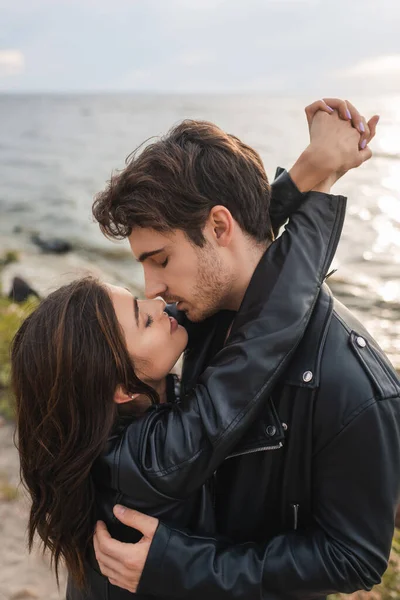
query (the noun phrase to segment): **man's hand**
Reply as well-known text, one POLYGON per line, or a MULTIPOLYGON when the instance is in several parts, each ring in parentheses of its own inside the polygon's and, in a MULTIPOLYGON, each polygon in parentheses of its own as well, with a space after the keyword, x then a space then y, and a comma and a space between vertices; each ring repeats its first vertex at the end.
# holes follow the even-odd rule
POLYGON ((159 522, 157 519, 130 509, 116 505, 114 509, 114 514, 122 523, 139 531, 143 534, 143 538, 136 544, 123 543, 116 540, 111 537, 105 524, 101 521, 97 522, 94 538, 94 549, 102 574, 108 578, 111 584, 125 589, 131 592, 136 593, 153 538, 159 522))
POLYGON ((299 189, 304 192, 313 189, 324 180, 332 183, 350 169, 357 167, 370 158, 372 154, 367 145, 374 136, 379 118, 376 114, 367 122, 352 104, 335 98, 328 98, 310 104, 305 110, 310 132, 310 143, 290 171, 290 175, 299 189))

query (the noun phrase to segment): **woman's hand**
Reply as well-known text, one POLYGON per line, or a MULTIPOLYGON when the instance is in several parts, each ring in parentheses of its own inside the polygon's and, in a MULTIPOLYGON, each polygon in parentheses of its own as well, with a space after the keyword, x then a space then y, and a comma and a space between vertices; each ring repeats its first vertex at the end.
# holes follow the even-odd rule
POLYGON ((376 114, 367 122, 353 105, 346 101, 334 98, 327 98, 319 100, 307 106, 305 110, 310 133, 310 143, 290 170, 289 174, 298 188, 302 192, 319 189, 321 183, 334 182, 351 168, 355 168, 370 158, 371 154, 368 144, 375 134, 377 122, 379 118, 376 114))
POLYGON ((324 156, 333 168, 329 175, 316 186, 312 190, 328 193, 336 181, 351 169, 359 167, 372 157, 372 152, 368 144, 374 137, 379 119, 377 115, 371 118, 366 129, 369 137, 364 137, 362 144, 364 148, 360 149, 360 142, 361 136, 358 130, 352 126, 349 120, 343 120, 337 111, 329 114, 324 111, 317 111, 310 124, 310 135, 313 140, 314 148, 321 148, 320 157, 324 156))
MULTIPOLYGON (((310 125, 310 135, 315 149, 320 148, 320 161, 323 157, 330 165, 330 175, 325 179, 330 179, 334 182, 352 168, 356 168, 371 158, 372 152, 367 144, 363 150, 359 148, 360 133, 351 125, 350 121, 345 121, 340 118, 339 113, 335 111, 329 115, 322 111, 318 111, 310 125)), ((368 140, 372 138, 375 133, 375 129, 373 126, 373 132, 368 140)))
POLYGON ((314 117, 320 111, 330 114, 336 111, 342 120, 350 122, 355 129, 357 129, 360 135, 359 140, 359 146, 360 150, 364 150, 371 140, 375 135, 376 131, 376 127, 379 120, 379 116, 375 115, 367 122, 364 116, 361 115, 354 105, 347 100, 343 100, 336 98, 323 98, 325 99, 316 101, 305 108, 305 111, 311 138, 311 128, 314 117))

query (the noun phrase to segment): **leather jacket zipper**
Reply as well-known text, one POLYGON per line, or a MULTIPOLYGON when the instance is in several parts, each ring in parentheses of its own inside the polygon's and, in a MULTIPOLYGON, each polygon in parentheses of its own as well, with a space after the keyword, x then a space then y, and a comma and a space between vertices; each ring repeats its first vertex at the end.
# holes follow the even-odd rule
MULTIPOLYGON (((231 458, 245 455, 263 451, 277 450, 283 447, 283 443, 279 441, 279 444, 272 446, 266 446, 254 449, 251 449, 241 452, 234 453, 226 457, 225 460, 227 460, 231 458)), ((216 486, 215 484, 216 470, 213 475, 209 480, 209 484, 211 493, 212 505, 215 512, 216 506, 216 497, 215 490, 216 486)))
POLYGON ((342 226, 345 218, 345 214, 346 202, 345 197, 341 196, 342 202, 339 206, 340 206, 340 210, 336 212, 334 227, 334 236, 331 238, 328 251, 326 257, 323 267, 324 270, 326 263, 330 263, 333 259, 332 252, 332 247, 336 248, 337 240, 341 236, 342 226))
POLYGON ((231 458, 245 455, 263 451, 275 450, 279 449, 283 447, 283 443, 281 441, 280 443, 274 446, 266 446, 262 447, 234 453, 228 456, 227 456, 225 460, 227 460, 231 458))

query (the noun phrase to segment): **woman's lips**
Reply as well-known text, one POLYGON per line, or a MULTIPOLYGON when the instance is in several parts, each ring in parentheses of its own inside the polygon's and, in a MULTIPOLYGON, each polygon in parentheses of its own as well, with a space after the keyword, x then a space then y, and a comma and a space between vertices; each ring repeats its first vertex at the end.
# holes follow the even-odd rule
POLYGON ((170 328, 171 334, 175 332, 176 331, 178 327, 178 323, 176 319, 173 317, 169 316, 170 324, 170 328))

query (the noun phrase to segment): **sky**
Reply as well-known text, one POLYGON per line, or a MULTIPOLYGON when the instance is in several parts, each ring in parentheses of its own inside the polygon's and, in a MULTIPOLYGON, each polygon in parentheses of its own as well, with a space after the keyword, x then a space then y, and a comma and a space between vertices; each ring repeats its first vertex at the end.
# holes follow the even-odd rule
POLYGON ((221 92, 320 93, 325 95, 353 93, 400 93, 400 0, 0 0, 0 92, 80 92, 123 91, 195 93, 221 92))

